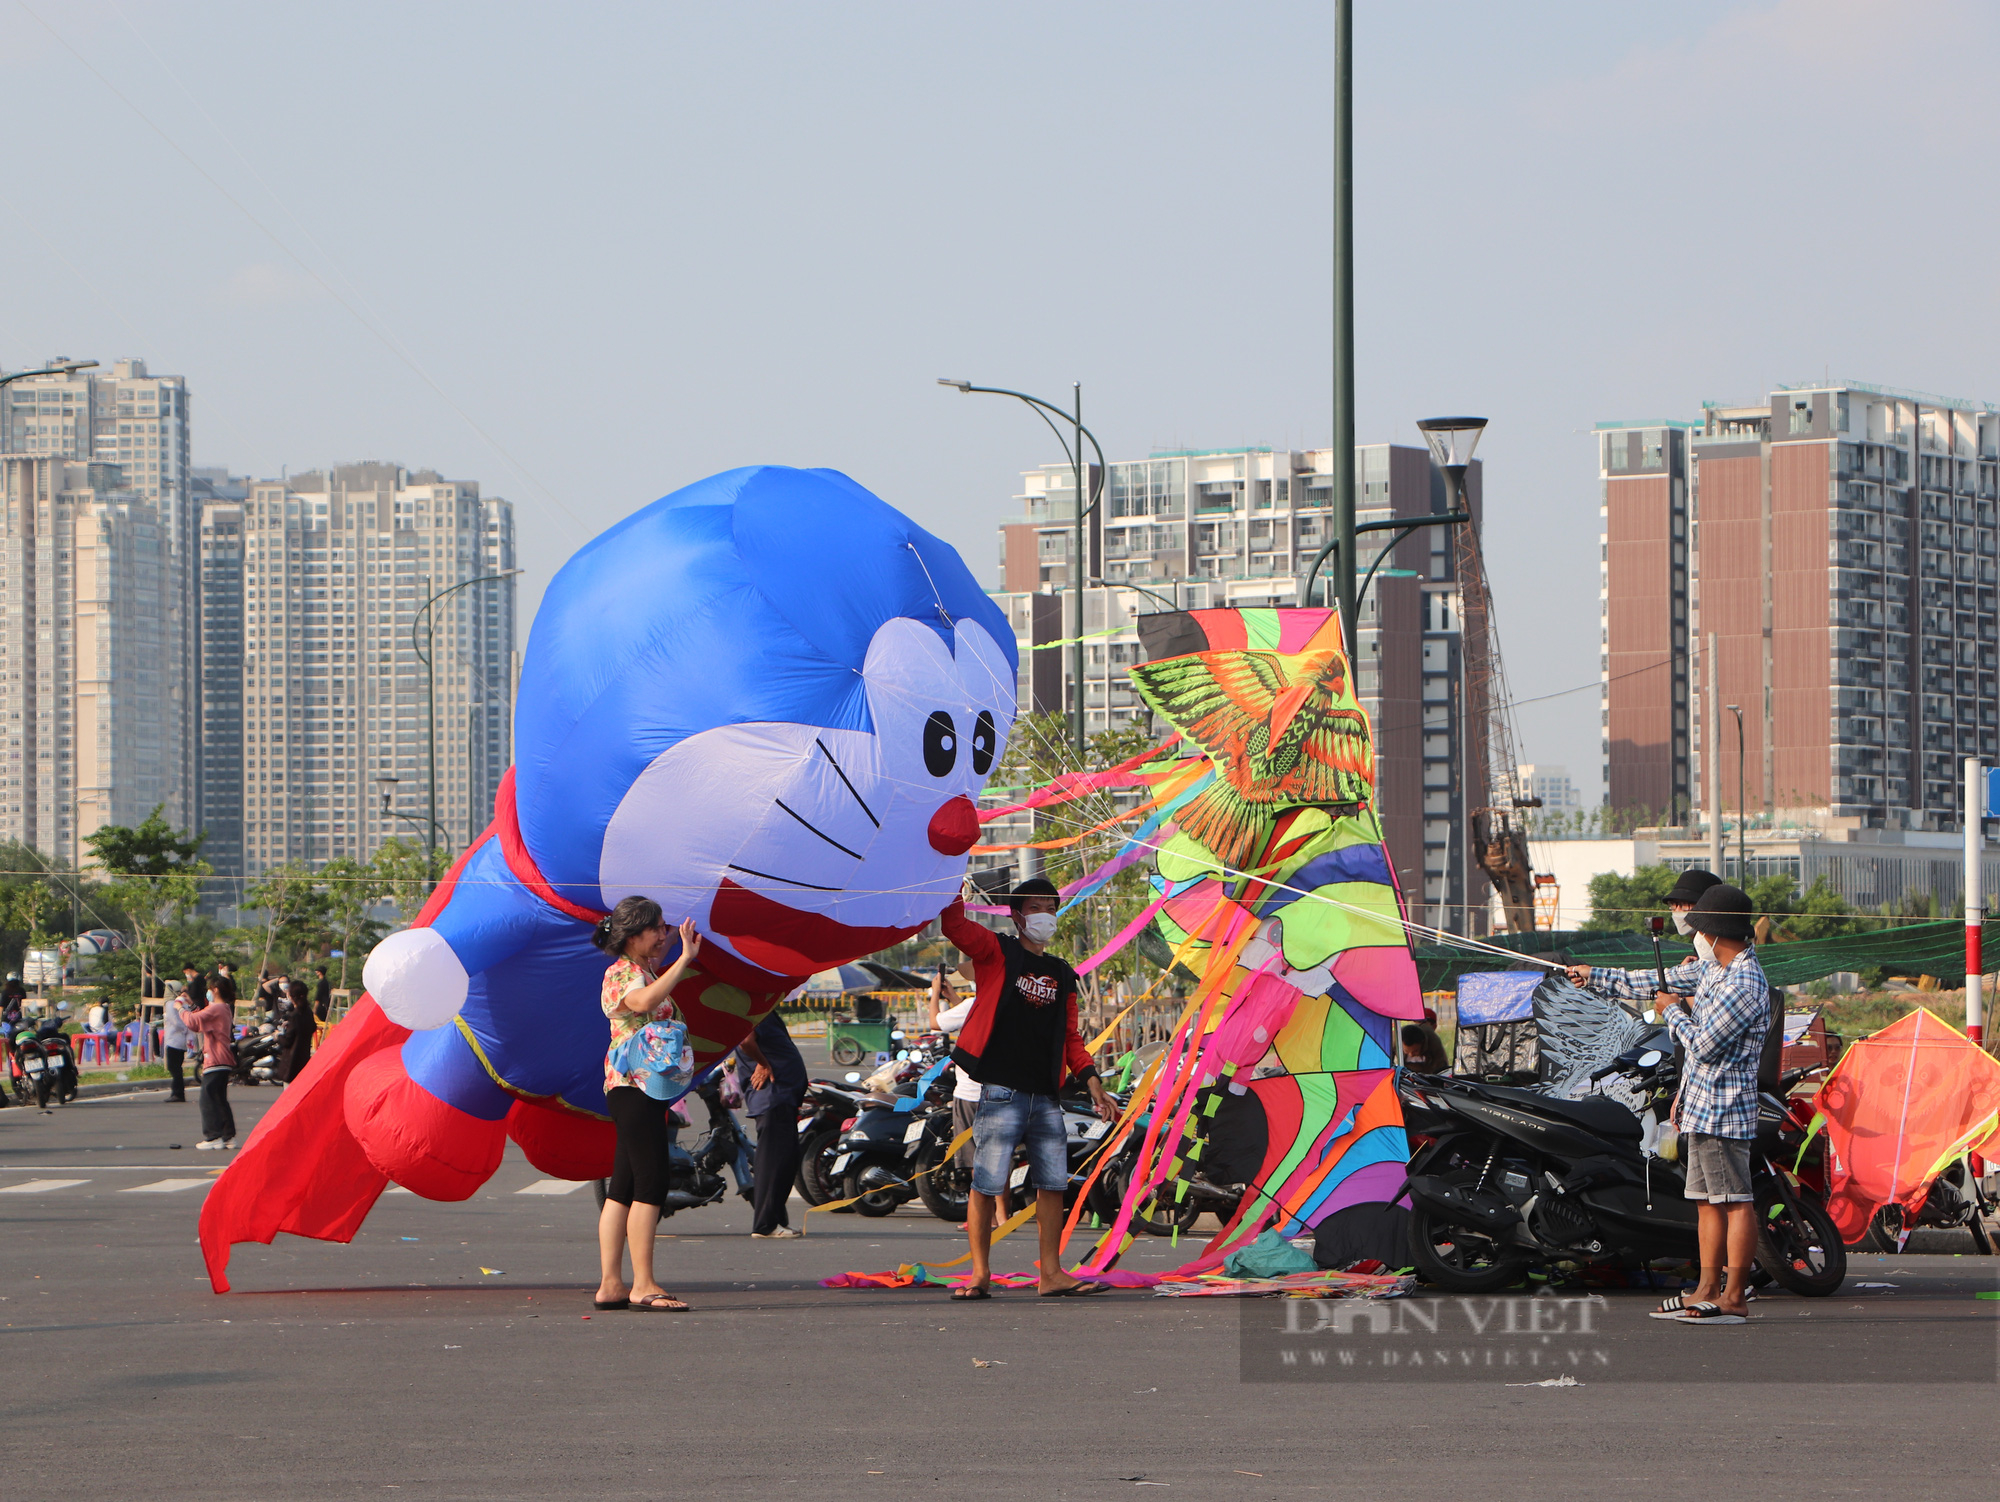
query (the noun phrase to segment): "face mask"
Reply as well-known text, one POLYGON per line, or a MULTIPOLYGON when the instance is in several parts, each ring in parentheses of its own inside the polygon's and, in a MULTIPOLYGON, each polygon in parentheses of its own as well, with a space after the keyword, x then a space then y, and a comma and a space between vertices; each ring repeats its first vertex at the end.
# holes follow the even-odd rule
POLYGON ((1693 931, 1688 921, 1687 911, 1675 910, 1671 914, 1673 924, 1678 933, 1684 937, 1690 935, 1693 931))
POLYGON ((1057 930, 1058 922, 1056 915, 1047 913, 1034 913, 1026 916, 1021 923, 1023 934, 1029 941, 1044 945, 1054 938, 1057 930))
POLYGON ((1698 957, 1704 961, 1712 963, 1716 961, 1716 952, 1711 937, 1705 933, 1696 932, 1694 936, 1694 946, 1698 957))

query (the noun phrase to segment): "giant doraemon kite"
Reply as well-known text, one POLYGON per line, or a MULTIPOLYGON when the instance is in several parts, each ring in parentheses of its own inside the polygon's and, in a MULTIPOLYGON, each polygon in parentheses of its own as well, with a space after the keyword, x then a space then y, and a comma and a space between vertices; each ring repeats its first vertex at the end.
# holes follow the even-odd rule
POLYGON ((706 942, 676 993, 700 1064, 727 1054, 779 997, 814 973, 910 936, 954 896, 979 829, 974 800, 1003 749, 1015 711, 1016 655, 1009 625, 952 550, 840 473, 759 467, 717 475, 658 501, 586 545, 555 577, 536 617, 523 665, 516 712, 516 766, 501 787, 492 825, 439 887, 414 927, 385 939, 366 964, 366 997, 265 1119, 207 1199, 200 1224, 205 1256, 219 1290, 232 1243, 287 1233, 348 1240, 390 1179, 431 1198, 464 1199, 493 1173, 509 1136, 544 1173, 583 1179, 608 1173, 612 1143, 600 1080, 608 1030, 598 1002, 605 957, 590 945, 591 925, 624 895, 646 894, 674 921, 692 916, 706 942))

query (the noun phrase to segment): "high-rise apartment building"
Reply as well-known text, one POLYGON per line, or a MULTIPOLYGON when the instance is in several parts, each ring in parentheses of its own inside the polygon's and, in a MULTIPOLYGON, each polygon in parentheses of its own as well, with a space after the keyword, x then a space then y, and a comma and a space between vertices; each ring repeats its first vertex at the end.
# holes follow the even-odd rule
POLYGON ((190 483, 200 516, 198 600, 201 701, 198 728, 200 762, 193 827, 206 835, 202 853, 217 874, 207 893, 208 905, 219 909, 240 905, 243 863, 243 522, 250 481, 221 469, 195 469, 190 483))
POLYGON ((474 582, 515 568, 512 504, 480 497, 478 484, 369 462, 250 485, 242 516, 242 745, 244 869, 251 876, 288 859, 318 864, 334 856, 366 857, 390 835, 423 840, 431 829, 430 778, 435 765, 437 842, 461 850, 487 824, 498 783, 510 760, 514 668, 514 585, 511 577, 474 582), (426 633, 421 607, 440 594, 426 633))
POLYGON ((0 388, 0 452, 117 465, 124 493, 155 506, 170 565, 162 637, 160 728, 176 764, 162 791, 167 818, 181 826, 194 815, 199 756, 199 677, 197 569, 199 514, 191 496, 189 460, 189 397, 183 377, 151 374, 142 360, 126 359, 102 368, 31 377, 0 388))
POLYGON ((77 861, 84 838, 104 823, 138 825, 156 805, 173 803, 183 768, 180 723, 169 698, 177 644, 171 634, 172 564, 159 502, 126 487, 120 467, 50 455, 0 455, 0 502, 6 510, 0 536, 0 726, 5 732, 4 762, 0 764, 0 838, 17 840, 56 860, 77 861))
MULTIPOLYGON (((1706 805, 1706 750, 1718 756, 1723 817, 1738 810, 1738 784, 1751 819, 1811 824, 1820 837, 1874 844, 1956 830, 1960 817, 1960 758, 2000 751, 2000 615, 1996 615, 1996 502, 2000 502, 2000 411, 1988 404, 1850 382, 1778 389, 1754 406, 1705 405, 1699 423, 1614 424, 1599 433, 1605 528, 1605 751, 1612 798, 1657 809, 1706 805), (1720 720, 1705 726, 1712 680, 1720 720)), ((1887 901, 1901 894, 1856 876, 1855 901, 1887 901)))
MULTIPOLYGON (((1331 533, 1331 453, 1250 449, 1160 452, 1145 460, 1110 463, 1098 509, 1087 521, 1084 694, 1087 728, 1095 731, 1147 717, 1124 669, 1141 660, 1136 617, 1171 608, 1290 605, 1331 533)), ((1387 840, 1408 898, 1456 927, 1468 907, 1484 907, 1486 884, 1466 845, 1470 816, 1487 803, 1485 769, 1466 766, 1456 558, 1451 528, 1421 528, 1385 558, 1362 604, 1357 633, 1356 691, 1376 731, 1379 804, 1387 840)), ((1075 635, 1075 604, 1067 589, 1075 534, 1075 479, 1067 465, 1026 471, 1018 517, 1000 525, 1001 603, 1013 621, 1022 651, 1021 704, 1040 710, 1068 712, 1075 666, 1069 648, 1032 648, 1075 635)), ((1382 444, 1356 450, 1357 519, 1365 522, 1450 510, 1446 487, 1424 449, 1382 444)), ((1483 466, 1475 462, 1467 476, 1468 504, 1480 515, 1483 466)), ((1357 548, 1363 572, 1384 550, 1377 533, 1357 548)))
POLYGON ((1584 808, 1582 794, 1568 773, 1566 765, 1542 764, 1521 764, 1517 770, 1517 784, 1523 797, 1541 800, 1541 821, 1545 822, 1548 816, 1574 813, 1584 808))

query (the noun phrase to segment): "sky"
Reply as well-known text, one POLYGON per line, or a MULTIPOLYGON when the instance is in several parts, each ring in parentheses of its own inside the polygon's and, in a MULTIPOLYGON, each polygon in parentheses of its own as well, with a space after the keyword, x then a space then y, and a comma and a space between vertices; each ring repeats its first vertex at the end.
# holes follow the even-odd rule
MULTIPOLYGON (((10 118, 0 366, 137 356, 191 384, 195 462, 262 476, 369 458, 435 468, 516 502, 525 619, 553 571, 579 544, 648 501, 717 470, 758 462, 838 467, 958 547, 981 581, 997 585, 996 530, 1026 470, 1060 457, 1048 432, 1017 404, 938 388, 940 375, 1063 397, 1080 381, 1087 419, 1114 460, 1164 447, 1323 446, 1331 436, 1331 4, 1059 4, 337 4, 18 0, 0 7, 0 82, 10 118)), ((1357 439, 1417 443, 1416 418, 1465 411, 1486 416, 1486 547, 1523 759, 1568 764, 1590 799, 1599 787, 1596 421, 1697 416, 1702 400, 1757 401, 1775 384, 1839 377, 1995 398, 1995 208, 1984 183, 1999 116, 2000 9, 1972 0, 1361 4, 1355 34, 1357 439)))

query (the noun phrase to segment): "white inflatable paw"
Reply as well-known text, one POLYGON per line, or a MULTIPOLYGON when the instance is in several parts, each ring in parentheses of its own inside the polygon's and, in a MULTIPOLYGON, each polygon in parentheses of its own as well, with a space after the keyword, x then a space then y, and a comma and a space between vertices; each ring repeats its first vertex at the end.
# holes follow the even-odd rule
POLYGON ((417 1032, 448 1024, 465 1007, 470 977, 445 940, 431 927, 402 930, 383 939, 367 957, 363 974, 365 987, 392 1022, 417 1032))

